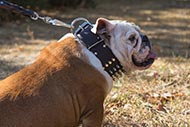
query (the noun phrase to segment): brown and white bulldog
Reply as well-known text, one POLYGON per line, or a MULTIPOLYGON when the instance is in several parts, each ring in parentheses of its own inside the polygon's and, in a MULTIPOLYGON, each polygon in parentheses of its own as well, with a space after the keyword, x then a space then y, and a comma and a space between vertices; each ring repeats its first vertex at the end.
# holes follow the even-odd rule
MULTIPOLYGON (((105 72, 99 59, 75 38, 72 34, 66 34, 63 38, 56 42, 52 43, 44 48, 35 62, 16 73, 8 77, 0 82, 0 127, 77 127, 80 123, 84 127, 100 127, 103 119, 103 103, 105 98, 112 88, 112 79, 109 74, 105 72)), ((98 34, 106 40, 106 43, 121 63, 125 70, 144 69, 148 68, 153 63, 148 61, 155 58, 148 43, 142 43, 140 34, 140 30, 136 25, 123 21, 110 21, 100 17, 96 22, 92 31, 98 34)))

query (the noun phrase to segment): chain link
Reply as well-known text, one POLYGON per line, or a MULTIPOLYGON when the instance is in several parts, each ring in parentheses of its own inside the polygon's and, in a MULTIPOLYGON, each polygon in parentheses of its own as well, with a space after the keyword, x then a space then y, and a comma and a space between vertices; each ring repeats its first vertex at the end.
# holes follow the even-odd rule
POLYGON ((39 19, 43 21, 48 24, 54 25, 55 26, 59 26, 69 28, 71 31, 72 32, 74 31, 76 23, 80 21, 84 21, 89 23, 90 24, 88 20, 84 18, 80 17, 75 19, 70 23, 72 24, 68 24, 57 19, 54 19, 50 17, 46 16, 40 16, 37 12, 27 9, 26 9, 21 6, 17 5, 13 3, 8 2, 3 0, 0 0, 0 7, 4 7, 6 9, 10 10, 14 10, 14 11, 28 16, 33 20, 37 20, 39 19))
POLYGON ((69 28, 71 30, 72 34, 75 28, 75 24, 80 21, 84 21, 89 23, 90 25, 90 23, 87 19, 80 17, 75 19, 70 23, 72 24, 68 24, 57 19, 53 19, 50 17, 46 17, 48 16, 44 17, 40 16, 37 12, 34 12, 34 15, 31 16, 31 19, 36 20, 40 19, 41 20, 48 24, 54 25, 55 26, 59 26, 69 28))

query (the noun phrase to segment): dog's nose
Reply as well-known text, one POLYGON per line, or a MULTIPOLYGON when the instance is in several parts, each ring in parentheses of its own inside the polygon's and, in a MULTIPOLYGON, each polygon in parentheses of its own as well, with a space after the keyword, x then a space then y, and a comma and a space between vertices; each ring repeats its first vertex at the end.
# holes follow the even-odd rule
POLYGON ((148 46, 150 49, 151 51, 151 44, 149 38, 145 35, 141 34, 142 44, 143 47, 148 46))

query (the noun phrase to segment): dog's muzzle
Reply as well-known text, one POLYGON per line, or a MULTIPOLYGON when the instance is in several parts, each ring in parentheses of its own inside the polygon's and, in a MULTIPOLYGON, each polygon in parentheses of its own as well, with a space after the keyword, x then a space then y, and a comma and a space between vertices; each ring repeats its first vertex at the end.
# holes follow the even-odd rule
MULTIPOLYGON (((153 63, 156 58, 156 54, 152 52, 152 48, 149 38, 145 35, 141 34, 142 44, 141 43, 141 48, 140 50, 141 50, 146 47, 147 49, 147 47, 149 48, 149 52, 145 59, 143 59, 143 60, 139 62, 138 59, 139 55, 133 55, 132 56, 132 60, 135 66, 140 67, 149 67, 152 63, 153 65, 153 63)), ((140 52, 139 50, 139 54, 140 54, 140 52)))

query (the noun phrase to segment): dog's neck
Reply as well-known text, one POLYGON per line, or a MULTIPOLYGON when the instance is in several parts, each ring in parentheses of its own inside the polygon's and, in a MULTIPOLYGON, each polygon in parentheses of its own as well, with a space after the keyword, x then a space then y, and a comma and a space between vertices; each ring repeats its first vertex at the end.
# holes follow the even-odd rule
POLYGON ((81 43, 90 51, 100 60, 104 70, 114 79, 118 78, 124 71, 123 67, 122 66, 119 61, 112 52, 108 45, 105 43, 105 39, 102 39, 98 34, 94 34, 91 30, 93 26, 87 23, 83 23, 75 33, 75 37, 78 38, 81 43))
MULTIPOLYGON (((113 81, 111 76, 104 70, 100 60, 90 51, 86 48, 87 47, 83 45, 85 44, 81 44, 80 40, 75 37, 72 33, 69 33, 65 35, 58 41, 59 43, 63 41, 68 38, 74 38, 76 39, 76 43, 77 43, 81 50, 81 55, 79 55, 80 58, 84 60, 84 61, 92 66, 103 75, 107 82, 106 89, 107 95, 111 90, 113 85, 113 81)), ((97 76, 95 75, 94 75, 95 77, 97 76)))

